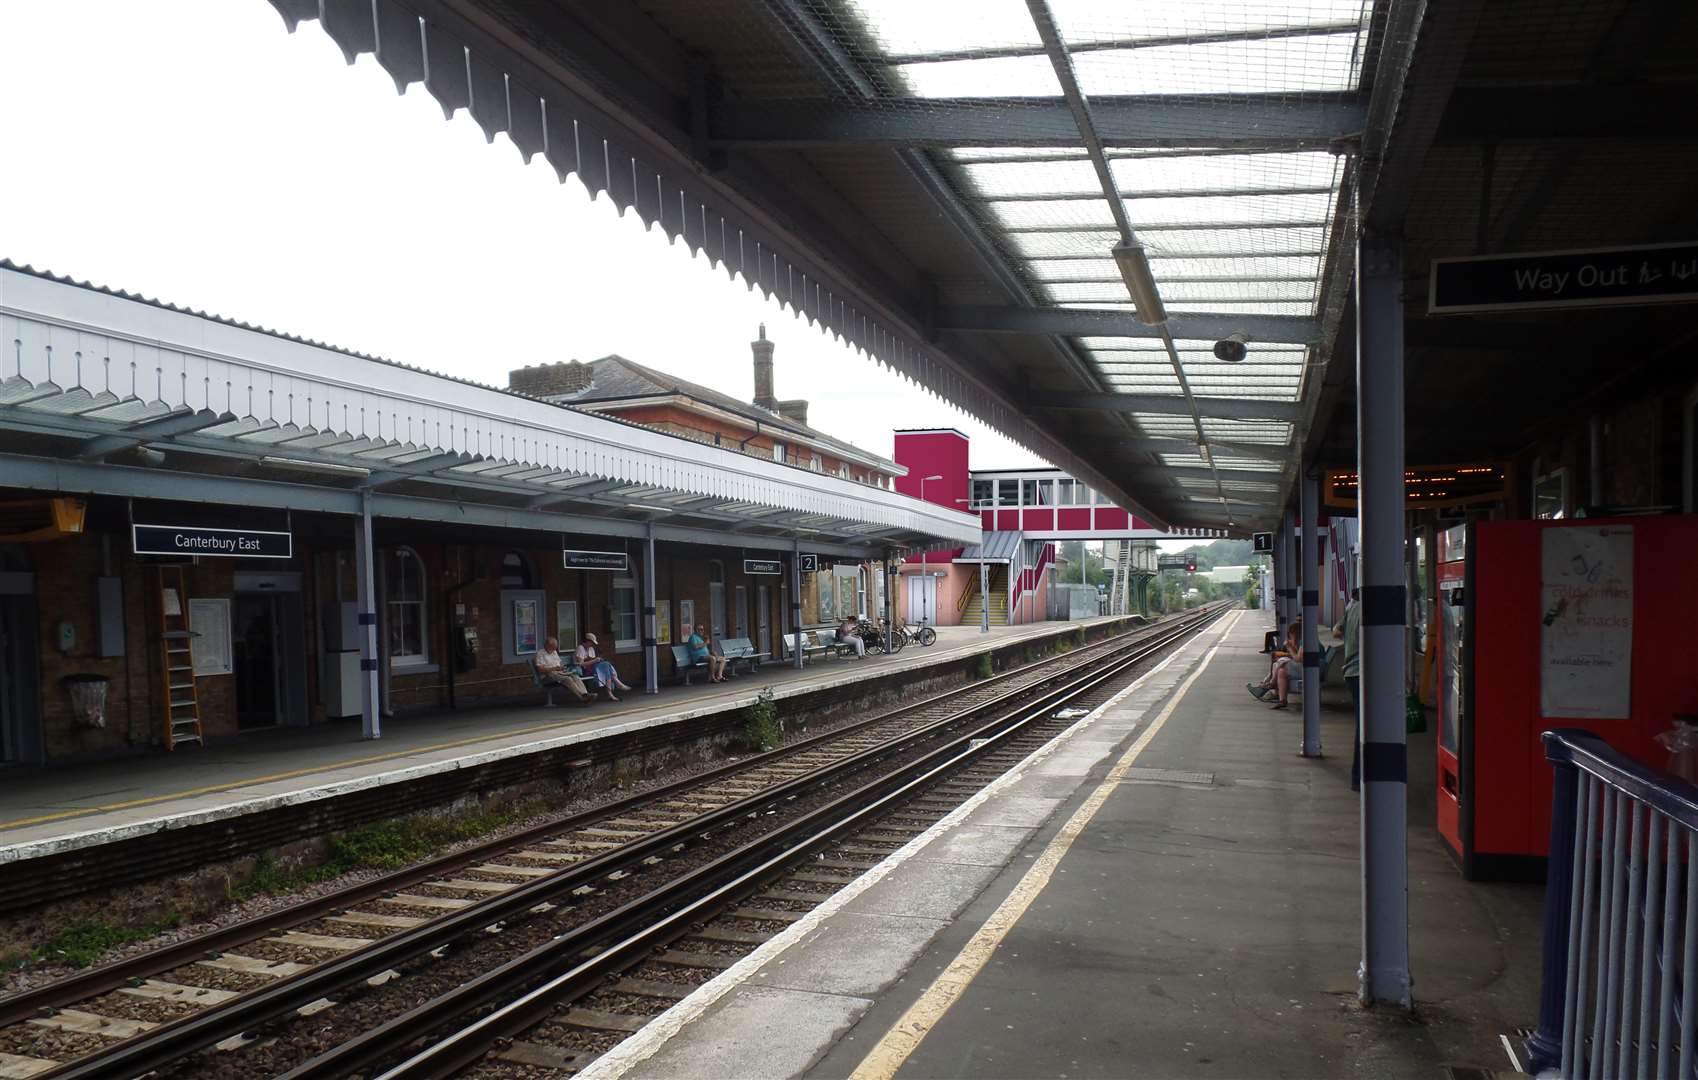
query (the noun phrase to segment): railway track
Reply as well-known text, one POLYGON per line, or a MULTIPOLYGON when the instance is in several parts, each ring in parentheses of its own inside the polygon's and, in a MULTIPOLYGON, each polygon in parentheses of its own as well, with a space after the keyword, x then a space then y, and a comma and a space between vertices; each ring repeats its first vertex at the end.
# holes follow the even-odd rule
MULTIPOLYGON (((462 952, 474 968, 479 947, 500 937, 500 949, 526 957, 560 941, 604 939, 620 919, 650 917, 656 895, 682 896, 710 867, 794 830, 786 822, 813 818, 968 737, 956 733, 1010 723, 1013 715, 1051 707, 1058 696, 1111 675, 1194 629, 1220 609, 1181 618, 1025 667, 698 776, 488 843, 258 919, 0 1001, 0 1076, 133 1076, 163 1068, 167 1075, 230 1072, 214 1063, 201 1070, 184 1057, 208 1046, 233 1065, 255 1046, 275 1045, 277 1025, 297 1024, 345 1003, 381 997, 397 979, 452 966, 462 952)), ((373 1033, 388 1030, 391 1019, 376 1020, 367 1033, 313 1055, 300 1075, 345 1075, 356 1070, 346 1055, 372 1047, 393 1057, 373 1033)), ((455 982, 444 993, 494 989, 508 963, 455 982)), ((753 907, 773 927, 792 921, 773 914, 787 908, 753 907)), ((246 1076, 269 1074, 251 1062, 236 1069, 246 1076)), ((532 965, 558 964, 559 947, 532 965)), ((531 983, 541 976, 505 974, 531 983)))

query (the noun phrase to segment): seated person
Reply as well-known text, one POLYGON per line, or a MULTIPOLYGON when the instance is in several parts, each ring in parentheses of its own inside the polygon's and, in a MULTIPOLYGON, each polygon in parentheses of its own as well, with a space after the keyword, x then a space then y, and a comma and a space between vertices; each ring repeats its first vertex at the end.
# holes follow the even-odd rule
POLYGON ((710 635, 708 650, 708 659, 711 681, 725 682, 729 662, 729 658, 725 655, 723 639, 715 633, 710 635))
POLYGON ((865 658, 866 644, 857 631, 857 621, 855 617, 848 615, 837 629, 838 641, 848 643, 854 650, 858 658, 865 658))
POLYGON ((594 634, 585 634, 574 655, 575 662, 581 674, 592 677, 608 696, 609 700, 620 700, 612 693, 616 689, 629 691, 631 688, 620 679, 615 668, 610 662, 600 658, 597 649, 599 642, 594 634))
POLYGON ((533 656, 533 663, 538 676, 544 682, 565 687, 580 701, 589 701, 592 696, 578 676, 567 670, 558 651, 558 642, 556 638, 550 637, 545 641, 544 648, 533 656))
POLYGON ((724 682, 724 656, 716 637, 710 648, 704 627, 699 624, 691 628, 692 631, 685 644, 692 664, 706 664, 709 669, 710 682, 724 682))
POLYGON ((1288 626, 1284 640, 1271 659, 1269 675, 1260 683, 1249 683, 1246 688, 1259 700, 1267 700, 1269 693, 1276 694, 1278 700, 1273 706, 1274 710, 1288 707, 1288 694, 1293 680, 1300 677, 1303 645, 1302 623, 1300 619, 1294 619, 1288 626))

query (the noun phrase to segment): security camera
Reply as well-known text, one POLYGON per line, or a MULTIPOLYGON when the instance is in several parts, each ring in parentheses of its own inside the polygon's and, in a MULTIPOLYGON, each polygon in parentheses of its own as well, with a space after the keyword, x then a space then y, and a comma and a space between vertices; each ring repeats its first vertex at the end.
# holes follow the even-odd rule
POLYGON ((1217 341, 1214 345, 1214 355, 1218 360, 1228 363, 1238 363, 1244 361, 1247 355, 1247 348, 1250 338, 1246 333, 1238 332, 1229 335, 1225 338, 1217 341))

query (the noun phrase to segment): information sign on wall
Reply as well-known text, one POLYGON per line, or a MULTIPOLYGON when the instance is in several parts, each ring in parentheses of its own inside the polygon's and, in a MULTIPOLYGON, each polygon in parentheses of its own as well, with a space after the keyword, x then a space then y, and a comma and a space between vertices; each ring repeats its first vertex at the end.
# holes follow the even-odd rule
POLYGON ((277 558, 287 559, 292 556, 292 534, 288 532, 180 526, 132 524, 133 552, 138 555, 201 556, 277 558))
POLYGON ((628 555, 624 552, 591 551, 564 549, 563 554, 563 568, 568 569, 593 570, 624 572, 628 571, 628 555))
POLYGON ((1432 260, 1428 310, 1433 314, 1591 306, 1631 305, 1698 301, 1698 241, 1612 249, 1511 254, 1432 260))
POLYGON ((1541 716, 1569 718, 1628 718, 1631 710, 1631 666, 1633 635, 1633 530, 1630 526, 1545 528, 1542 533, 1541 716))
POLYGON ((782 573, 783 568, 781 559, 744 559, 744 573, 751 575, 777 575, 782 573))

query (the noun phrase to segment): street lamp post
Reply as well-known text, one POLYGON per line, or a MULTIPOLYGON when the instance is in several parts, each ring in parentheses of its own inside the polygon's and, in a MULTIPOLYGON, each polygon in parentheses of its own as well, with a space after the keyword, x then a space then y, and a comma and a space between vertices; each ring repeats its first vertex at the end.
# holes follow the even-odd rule
MULTIPOLYGON (((939 481, 943 478, 940 473, 920 478, 920 501, 926 501, 924 495, 924 484, 929 481, 939 481)), ((928 558, 930 550, 922 550, 922 577, 929 577, 928 558)), ((922 587, 922 625, 928 625, 928 620, 925 614, 926 600, 926 591, 922 587)), ((935 599, 935 583, 933 596, 935 599)))

